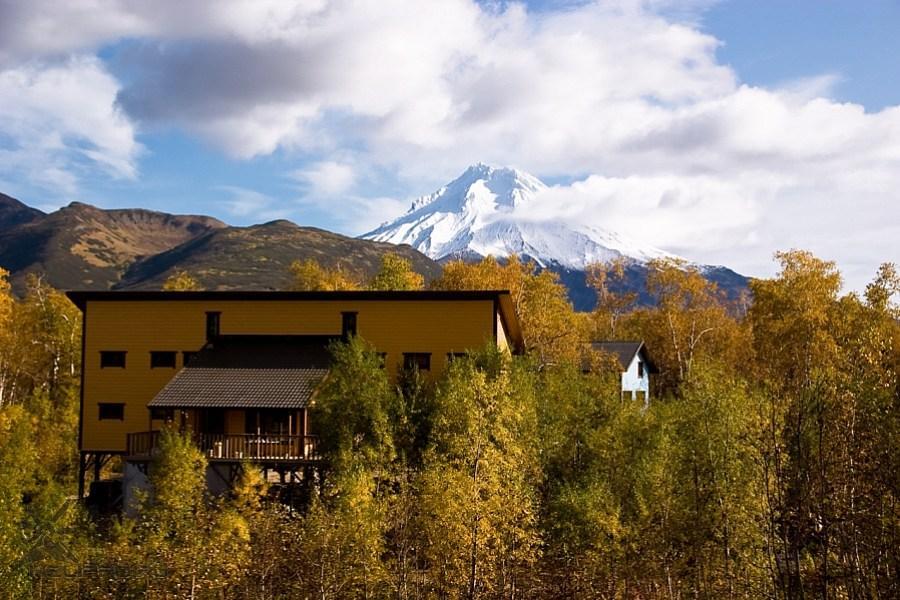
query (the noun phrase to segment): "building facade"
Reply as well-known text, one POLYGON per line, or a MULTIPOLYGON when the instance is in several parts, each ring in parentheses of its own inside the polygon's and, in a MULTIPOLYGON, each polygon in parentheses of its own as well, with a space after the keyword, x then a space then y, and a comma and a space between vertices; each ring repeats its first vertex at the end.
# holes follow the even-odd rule
POLYGON ((145 473, 161 427, 170 422, 192 434, 212 465, 219 464, 233 476, 235 464, 247 461, 294 475, 296 470, 317 461, 316 438, 308 414, 317 387, 328 370, 328 342, 359 334, 381 354, 389 377, 393 379, 404 366, 417 368, 428 377, 437 377, 455 355, 492 344, 511 353, 521 350, 522 336, 509 294, 501 291, 442 292, 438 291, 400 292, 71 292, 67 295, 83 313, 83 361, 79 435, 81 494, 86 473, 92 470, 96 481, 106 460, 118 455, 145 473))

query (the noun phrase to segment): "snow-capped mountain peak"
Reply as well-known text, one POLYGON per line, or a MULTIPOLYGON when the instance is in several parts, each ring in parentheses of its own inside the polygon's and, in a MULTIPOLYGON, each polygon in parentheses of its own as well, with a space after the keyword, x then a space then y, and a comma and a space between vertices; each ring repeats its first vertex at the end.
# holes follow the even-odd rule
POLYGON ((542 220, 522 219, 529 214, 529 205, 541 202, 540 194, 548 187, 534 176, 514 168, 504 167, 500 168, 478 163, 466 169, 460 176, 431 194, 416 199, 405 214, 362 236, 367 239, 410 245, 437 260, 449 257, 507 256, 513 253, 533 259, 543 267, 556 266, 573 269, 583 269, 588 263, 624 257, 643 262, 655 257, 670 256, 663 251, 636 242, 616 233, 585 225, 576 225, 558 220, 542 220))

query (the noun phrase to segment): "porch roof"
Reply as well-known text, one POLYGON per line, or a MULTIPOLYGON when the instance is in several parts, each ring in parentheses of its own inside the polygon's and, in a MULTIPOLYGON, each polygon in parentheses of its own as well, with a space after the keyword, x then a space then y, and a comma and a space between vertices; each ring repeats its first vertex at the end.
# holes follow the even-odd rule
POLYGON ((262 408, 297 409, 307 407, 330 364, 330 355, 326 347, 337 336, 317 335, 222 335, 207 343, 187 365, 173 377, 148 405, 151 408, 262 408))
POLYGON ((263 408, 296 409, 307 407, 319 384, 327 373, 327 369, 317 368, 221 368, 187 367, 176 374, 148 405, 151 408, 263 408))

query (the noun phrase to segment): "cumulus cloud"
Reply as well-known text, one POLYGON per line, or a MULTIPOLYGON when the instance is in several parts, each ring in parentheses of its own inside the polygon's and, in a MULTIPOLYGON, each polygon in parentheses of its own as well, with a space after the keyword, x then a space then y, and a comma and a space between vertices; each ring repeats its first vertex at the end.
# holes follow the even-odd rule
POLYGON ((321 161, 307 166, 302 169, 295 171, 291 176, 308 187, 308 195, 318 196, 329 198, 345 193, 352 188, 356 180, 356 174, 354 169, 351 165, 334 161, 321 161))
POLYGON ((247 159, 283 150, 314 159, 298 175, 306 191, 301 203, 325 211, 320 198, 342 197, 347 211, 361 222, 404 201, 367 198, 356 174, 361 167, 393 172, 412 197, 444 182, 475 160, 518 166, 541 176, 578 176, 576 184, 554 187, 523 218, 570 219, 622 230, 697 260, 722 262, 755 273, 765 273, 772 250, 801 245, 841 260, 857 288, 881 259, 900 259, 896 241, 900 211, 891 198, 900 185, 900 107, 874 112, 830 97, 840 73, 811 73, 776 88, 749 86, 715 55, 721 42, 702 30, 696 17, 710 1, 622 0, 615 2, 563 2, 533 13, 516 3, 476 3, 470 0, 311 0, 307 2, 228 0, 205 2, 94 0, 79 4, 54 0, 0 3, 0 70, 1 79, 26 92, 37 81, 52 80, 58 69, 81 69, 94 77, 80 88, 65 90, 93 106, 87 126, 66 118, 73 110, 44 106, 35 94, 0 115, 3 133, 19 141, 30 137, 15 131, 34 128, 38 142, 17 148, 16 160, 28 164, 30 153, 55 157, 40 176, 68 186, 85 159, 121 177, 135 173, 134 127, 176 127, 204 138, 232 156, 247 159), (60 56, 95 52, 102 47, 106 63, 89 58, 59 66, 60 56), (349 147, 355 154, 353 168, 326 157, 349 147), (58 125, 41 129, 42 114, 58 125))
POLYGON ((116 107, 117 84, 97 58, 80 56, 52 65, 25 65, 0 71, 0 142, 0 170, 9 173, 27 173, 31 179, 49 188, 72 192, 75 188, 79 174, 87 170, 99 169, 116 178, 134 178, 136 174, 136 161, 141 149, 134 137, 134 128, 116 107))

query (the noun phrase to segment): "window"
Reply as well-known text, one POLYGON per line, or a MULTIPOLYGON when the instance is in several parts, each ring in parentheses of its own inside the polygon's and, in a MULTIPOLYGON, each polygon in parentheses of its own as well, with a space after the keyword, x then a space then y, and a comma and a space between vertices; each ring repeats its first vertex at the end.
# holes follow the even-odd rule
POLYGON ((638 375, 639 379, 644 377, 644 365, 643 361, 638 361, 637 365, 638 375))
POLYGON ((124 403, 98 403, 99 413, 99 420, 124 420, 124 403))
POLYGON ((383 370, 386 367, 388 354, 387 352, 378 352, 378 355, 380 359, 380 365, 383 370))
POLYGON ((467 357, 467 353, 463 352, 451 352, 447 353, 447 362, 451 363, 458 359, 464 359, 467 357))
POLYGON ((198 351, 182 351, 183 362, 182 362, 183 366, 187 366, 195 359, 198 354, 198 351))
POLYGON ((212 341, 220 335, 220 320, 221 312, 206 312, 206 341, 212 341))
POLYGON ((168 422, 174 421, 174 409, 170 408, 151 408, 151 419, 156 420, 162 420, 168 422))
POLYGON ((125 368, 126 362, 126 351, 100 351, 100 364, 101 368, 125 368))
POLYGON ((430 365, 431 353, 403 353, 403 365, 404 369, 411 369, 415 368, 421 371, 430 370, 430 365))
POLYGON ((342 340, 347 341, 351 336, 355 336, 357 333, 357 312, 342 312, 342 340))
POLYGON ((150 364, 151 368, 176 368, 176 352, 172 351, 151 351, 151 359, 150 364))
POLYGON ((293 411, 278 409, 250 409, 245 412, 245 432, 249 434, 291 434, 293 429, 296 429, 295 415, 293 411))

